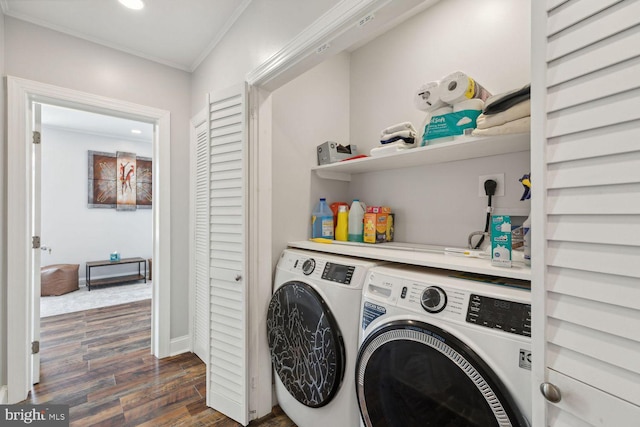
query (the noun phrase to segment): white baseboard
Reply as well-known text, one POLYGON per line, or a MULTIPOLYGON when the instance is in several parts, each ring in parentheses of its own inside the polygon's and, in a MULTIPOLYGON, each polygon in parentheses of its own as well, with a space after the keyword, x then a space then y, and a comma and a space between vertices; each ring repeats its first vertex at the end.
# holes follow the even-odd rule
POLYGON ((190 336, 186 335, 178 338, 171 339, 170 344, 170 356, 173 356, 187 352, 192 352, 191 345, 191 340, 190 336))
POLYGON ((5 385, 0 387, 0 404, 7 404, 8 402, 7 386, 5 385))

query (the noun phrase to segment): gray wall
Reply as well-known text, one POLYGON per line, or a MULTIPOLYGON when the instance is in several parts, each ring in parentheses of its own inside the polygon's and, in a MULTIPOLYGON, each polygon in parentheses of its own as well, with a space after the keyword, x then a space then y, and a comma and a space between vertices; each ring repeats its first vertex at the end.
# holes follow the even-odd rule
MULTIPOLYGON (((37 81, 170 111, 171 115, 171 263, 171 329, 170 334, 171 338, 181 337, 188 334, 188 303, 189 299, 188 282, 188 228, 189 202, 189 126, 190 74, 93 43, 24 22, 5 16, 5 50, 6 74, 37 81)), ((6 254, 6 243, 1 251, 6 254)))

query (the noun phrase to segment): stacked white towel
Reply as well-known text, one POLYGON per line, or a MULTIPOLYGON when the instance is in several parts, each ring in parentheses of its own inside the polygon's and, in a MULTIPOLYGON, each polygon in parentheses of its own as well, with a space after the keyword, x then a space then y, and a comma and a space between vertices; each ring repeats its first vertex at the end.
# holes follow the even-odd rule
POLYGON ((520 89, 508 92, 491 97, 487 99, 483 113, 476 119, 477 127, 471 134, 475 136, 485 136, 509 134, 522 133, 530 132, 530 86, 527 85, 520 89))
POLYGON ((416 144, 416 131, 411 122, 402 122, 382 130, 380 138, 380 143, 384 145, 397 142, 406 148, 413 148, 416 144))

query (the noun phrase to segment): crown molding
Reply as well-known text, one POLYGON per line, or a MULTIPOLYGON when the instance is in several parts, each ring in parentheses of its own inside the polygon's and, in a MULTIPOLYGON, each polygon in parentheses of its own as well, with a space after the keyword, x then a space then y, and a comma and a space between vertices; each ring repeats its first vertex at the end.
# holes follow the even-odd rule
POLYGON ((328 56, 333 55, 369 40, 437 2, 439 0, 343 0, 319 18, 280 50, 252 71, 247 74, 246 79, 249 84, 270 90, 274 90, 298 75, 325 60, 328 56))
POLYGON ((192 64, 189 70, 191 72, 195 71, 198 67, 210 54, 226 35, 231 28, 244 12, 250 4, 252 0, 243 0, 239 6, 234 11, 223 27, 209 44, 192 64))

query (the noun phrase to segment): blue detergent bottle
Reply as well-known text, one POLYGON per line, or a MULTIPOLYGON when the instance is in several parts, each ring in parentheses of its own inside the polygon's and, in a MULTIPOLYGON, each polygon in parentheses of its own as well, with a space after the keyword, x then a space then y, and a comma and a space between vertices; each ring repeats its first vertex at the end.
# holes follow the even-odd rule
POLYGON ((314 208, 311 219, 312 227, 312 238, 321 238, 334 239, 333 212, 329 206, 328 206, 325 198, 320 198, 319 203, 314 208))

